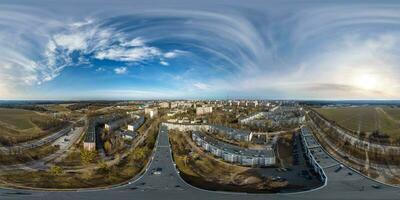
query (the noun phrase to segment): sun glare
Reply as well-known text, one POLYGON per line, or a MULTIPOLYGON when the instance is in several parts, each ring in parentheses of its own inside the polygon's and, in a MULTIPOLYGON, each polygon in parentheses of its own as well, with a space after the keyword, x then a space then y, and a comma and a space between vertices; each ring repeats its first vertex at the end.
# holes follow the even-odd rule
POLYGON ((361 89, 368 90, 374 90, 378 89, 379 81, 379 77, 375 76, 377 75, 369 74, 360 74, 356 76, 355 75, 354 82, 355 86, 361 89))

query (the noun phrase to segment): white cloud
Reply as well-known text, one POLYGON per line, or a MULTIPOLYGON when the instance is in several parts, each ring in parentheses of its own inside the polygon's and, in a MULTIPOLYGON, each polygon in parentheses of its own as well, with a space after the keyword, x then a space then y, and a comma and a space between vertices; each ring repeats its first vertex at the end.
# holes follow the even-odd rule
POLYGON ((158 48, 152 47, 142 46, 144 47, 139 47, 127 49, 126 48, 116 47, 101 51, 96 52, 95 57, 96 58, 101 60, 108 59, 106 60, 125 61, 129 61, 131 62, 140 61, 152 58, 161 54, 160 50, 158 48))
POLYGON ((205 90, 209 89, 209 85, 199 82, 195 83, 193 85, 196 89, 205 90))
POLYGON ((184 51, 176 50, 175 50, 168 52, 164 53, 164 57, 167 58, 174 58, 184 53, 184 51))
POLYGON ((127 67, 119 67, 117 68, 116 69, 115 67, 114 72, 119 75, 126 74, 128 71, 127 67))
POLYGON ((142 38, 138 37, 136 38, 135 38, 129 41, 121 41, 121 46, 128 47, 134 47, 143 46, 145 45, 145 41, 142 38))
POLYGON ((165 61, 160 61, 160 64, 165 66, 169 66, 169 63, 165 61))
POLYGON ((87 19, 86 21, 81 21, 72 23, 69 25, 75 28, 77 28, 87 25, 91 24, 95 21, 92 19, 87 19))
MULTIPOLYGON (((69 51, 79 50, 83 50, 87 48, 87 43, 88 37, 89 36, 84 33, 75 33, 71 34, 59 34, 54 36, 54 41, 56 45, 63 48, 68 50, 69 51)), ((54 50, 54 46, 49 47, 53 50, 54 50)))

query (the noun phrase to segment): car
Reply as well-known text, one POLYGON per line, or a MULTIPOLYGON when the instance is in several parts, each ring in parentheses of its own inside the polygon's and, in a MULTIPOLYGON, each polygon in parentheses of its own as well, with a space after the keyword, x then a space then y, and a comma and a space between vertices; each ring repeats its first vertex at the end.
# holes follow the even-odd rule
POLYGON ((339 166, 337 169, 336 168, 334 172, 337 173, 338 172, 343 168, 339 166))
POLYGON ((152 173, 155 175, 161 175, 162 171, 162 168, 156 168, 154 172, 152 173))
POLYGON ((371 186, 376 189, 380 189, 382 187, 379 185, 375 184, 371 186))
POLYGON ((155 175, 161 175, 161 172, 160 171, 156 171, 152 173, 155 175))

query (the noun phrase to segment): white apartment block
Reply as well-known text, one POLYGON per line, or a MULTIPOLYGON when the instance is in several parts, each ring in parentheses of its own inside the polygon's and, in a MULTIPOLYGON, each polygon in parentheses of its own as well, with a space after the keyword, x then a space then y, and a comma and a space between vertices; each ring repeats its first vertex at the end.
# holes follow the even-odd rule
POLYGON ((196 115, 202 115, 212 113, 212 107, 206 107, 202 106, 204 107, 197 107, 196 110, 196 115))
POLYGON ((170 106, 169 102, 161 102, 158 104, 160 108, 169 108, 169 104, 170 106))
POLYGON ((150 116, 150 118, 153 118, 158 115, 158 109, 156 108, 145 108, 145 114, 150 116))

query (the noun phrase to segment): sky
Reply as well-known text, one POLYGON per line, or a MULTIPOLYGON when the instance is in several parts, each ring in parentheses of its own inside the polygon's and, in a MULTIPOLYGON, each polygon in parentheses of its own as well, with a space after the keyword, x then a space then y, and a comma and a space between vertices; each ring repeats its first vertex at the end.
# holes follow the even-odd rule
POLYGON ((71 0, 37 0, 33 1, 1 0, 0 8, 0 99, 44 99, 67 100, 114 99, 224 99, 228 98, 283 99, 400 99, 400 1, 303 1, 227 0, 223 1, 209 0, 171 0, 167 1, 155 0, 89 0, 85 1, 71 0))

